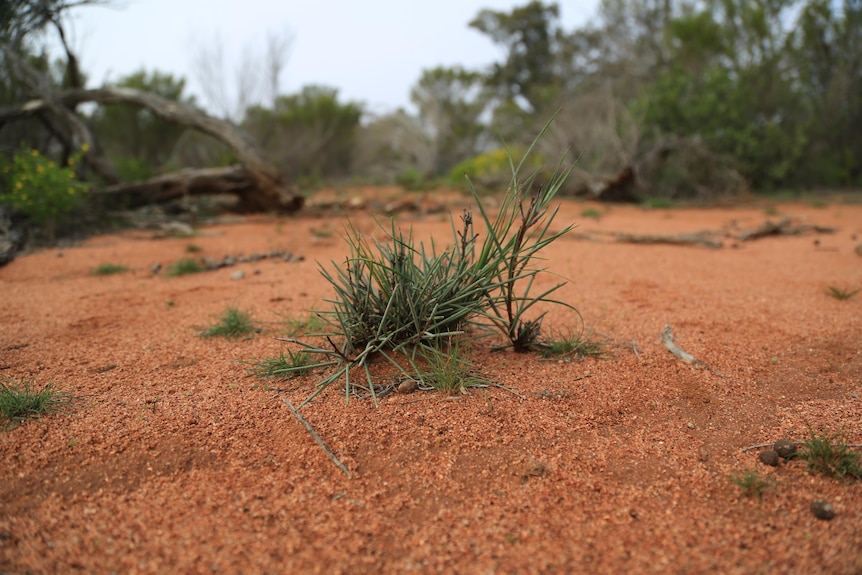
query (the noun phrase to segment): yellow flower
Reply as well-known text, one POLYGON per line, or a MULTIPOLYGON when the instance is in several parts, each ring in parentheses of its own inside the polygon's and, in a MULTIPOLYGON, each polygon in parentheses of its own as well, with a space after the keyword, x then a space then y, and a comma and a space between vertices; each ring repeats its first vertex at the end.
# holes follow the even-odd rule
POLYGON ((83 153, 87 153, 88 152, 90 148, 89 144, 86 143, 82 145, 81 150, 83 153))
POLYGON ((36 171, 38 174, 42 174, 44 171, 44 170, 43 166, 40 165, 36 167, 36 171))
POLYGON ((67 189, 69 195, 74 195, 75 191, 74 188, 71 187, 67 189))
POLYGON ((15 187, 17 190, 21 190, 23 187, 23 182, 19 180, 19 181, 16 182, 15 187))

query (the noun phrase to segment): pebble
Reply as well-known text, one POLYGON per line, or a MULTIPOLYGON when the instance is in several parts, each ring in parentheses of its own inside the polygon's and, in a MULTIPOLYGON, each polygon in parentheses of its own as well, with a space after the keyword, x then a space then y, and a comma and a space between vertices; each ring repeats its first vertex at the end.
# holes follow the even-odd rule
POLYGON ((813 515, 819 519, 828 521, 834 518, 835 514, 834 508, 829 502, 822 500, 815 500, 810 504, 810 509, 813 515))
POLYGON ((231 280, 238 281, 238 280, 242 280, 245 276, 245 271, 241 270, 237 270, 233 272, 232 272, 230 276, 231 280))
POLYGON ((789 440, 785 439, 780 439, 774 443, 774 451, 781 457, 787 459, 795 455, 797 451, 797 445, 793 442, 789 440))

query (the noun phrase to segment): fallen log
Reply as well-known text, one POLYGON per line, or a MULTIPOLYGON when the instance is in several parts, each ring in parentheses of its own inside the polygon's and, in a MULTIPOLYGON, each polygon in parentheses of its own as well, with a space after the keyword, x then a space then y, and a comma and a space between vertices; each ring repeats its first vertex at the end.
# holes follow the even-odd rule
POLYGON ((812 225, 801 224, 790 218, 783 218, 777 222, 767 221, 757 227, 744 230, 738 234, 737 239, 741 241, 749 241, 775 235, 797 235, 810 232, 819 233, 830 234, 838 232, 835 228, 812 225))
MULTIPOLYGON (((159 190, 170 197, 169 188, 181 189, 196 180, 200 184, 190 189, 201 190, 205 181, 217 188, 232 188, 240 198, 240 209, 246 211, 296 211, 303 206, 303 197, 285 184, 285 177, 266 159, 253 141, 239 128, 228 121, 213 117, 184 104, 154 94, 126 88, 106 87, 92 90, 78 89, 53 93, 41 92, 40 97, 14 106, 0 108, 0 123, 21 119, 47 110, 58 114, 66 110, 68 119, 73 120, 70 108, 82 103, 125 104, 146 108, 159 118, 205 133, 218 139, 232 148, 245 171, 242 176, 247 182, 239 184, 240 174, 234 169, 218 172, 202 172, 197 179, 182 171, 139 183, 114 185, 107 189, 109 193, 118 194, 127 189, 133 194, 139 194, 146 188, 159 190)), ((79 139, 88 142, 91 137, 80 130, 79 139)), ((83 123, 72 121, 73 127, 83 123)))

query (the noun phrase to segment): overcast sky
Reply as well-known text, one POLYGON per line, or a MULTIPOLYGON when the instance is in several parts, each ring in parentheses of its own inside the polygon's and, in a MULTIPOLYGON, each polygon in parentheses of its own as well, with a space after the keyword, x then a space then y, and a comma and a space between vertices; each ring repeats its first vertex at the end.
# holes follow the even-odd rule
MULTIPOLYGON (((341 100, 363 102, 369 111, 381 113, 409 106, 409 93, 424 68, 459 65, 478 70, 503 57, 502 48, 495 46, 487 37, 468 27, 468 23, 483 8, 508 11, 529 1, 495 0, 296 0, 117 0, 112 7, 83 7, 73 11, 72 25, 73 41, 92 86, 115 80, 142 68, 184 75, 193 94, 201 95, 194 72, 195 55, 221 39, 229 78, 234 76, 244 50, 263 60, 267 34, 293 38, 282 77, 280 93, 294 93, 307 84, 318 84, 338 88, 341 100)), ((599 0, 560 0, 561 21, 568 31, 593 19, 599 0)))

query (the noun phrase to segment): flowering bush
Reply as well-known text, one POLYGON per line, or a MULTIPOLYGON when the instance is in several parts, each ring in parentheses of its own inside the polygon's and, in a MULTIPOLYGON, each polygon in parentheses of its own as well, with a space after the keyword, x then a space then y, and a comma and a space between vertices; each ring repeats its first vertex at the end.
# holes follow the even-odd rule
POLYGON ((85 144, 80 151, 71 158, 67 167, 61 167, 35 150, 24 148, 17 152, 11 160, 0 159, 0 180, 3 184, 0 194, 0 202, 8 204, 25 215, 35 224, 45 226, 50 235, 55 223, 73 209, 88 190, 88 185, 76 180, 75 167, 89 147, 85 144))

